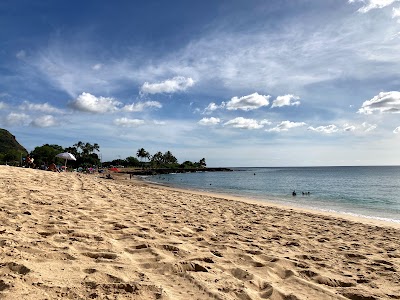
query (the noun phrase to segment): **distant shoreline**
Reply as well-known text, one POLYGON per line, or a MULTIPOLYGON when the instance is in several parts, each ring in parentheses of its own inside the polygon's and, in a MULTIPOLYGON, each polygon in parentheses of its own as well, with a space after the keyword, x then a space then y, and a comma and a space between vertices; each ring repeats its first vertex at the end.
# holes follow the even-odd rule
POLYGON ((136 170, 124 171, 120 171, 120 173, 123 173, 133 175, 158 175, 163 174, 180 173, 184 173, 205 172, 229 172, 233 171, 232 169, 228 168, 151 168, 153 169, 136 170))

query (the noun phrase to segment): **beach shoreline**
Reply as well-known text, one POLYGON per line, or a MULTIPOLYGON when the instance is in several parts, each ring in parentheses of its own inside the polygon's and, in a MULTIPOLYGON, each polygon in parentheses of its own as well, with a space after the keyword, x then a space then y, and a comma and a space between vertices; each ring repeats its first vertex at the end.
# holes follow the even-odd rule
POLYGON ((156 185, 119 174, 112 174, 114 181, 97 174, 57 173, 28 169, 0 166, 0 246, 0 298, 5 299, 229 299, 400 299, 400 230, 393 227, 355 221, 329 214, 322 214, 272 205, 263 205, 217 194, 208 194, 156 185))
POLYGON ((233 195, 222 192, 213 192, 187 187, 178 187, 171 184, 154 182, 152 181, 143 179, 139 176, 135 176, 131 179, 157 187, 164 188, 168 190, 185 192, 214 197, 218 197, 234 201, 239 201, 269 207, 269 206, 276 207, 281 209, 296 210, 300 212, 309 213, 320 214, 333 217, 341 218, 356 222, 359 222, 371 225, 384 226, 400 229, 400 222, 385 220, 381 218, 371 216, 357 215, 350 213, 322 210, 315 208, 308 208, 282 203, 269 197, 262 198, 237 195, 233 195))

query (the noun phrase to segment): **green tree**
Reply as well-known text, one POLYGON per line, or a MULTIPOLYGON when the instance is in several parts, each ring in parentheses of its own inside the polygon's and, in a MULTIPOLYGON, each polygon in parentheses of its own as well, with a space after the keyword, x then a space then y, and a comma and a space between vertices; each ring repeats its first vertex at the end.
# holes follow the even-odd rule
POLYGON ((42 145, 44 146, 39 146, 34 149, 30 154, 31 157, 34 158, 34 161, 37 166, 39 166, 43 164, 49 165, 50 163, 55 162, 61 163, 61 160, 57 158, 56 157, 57 154, 64 152, 64 148, 61 146, 53 144, 52 145, 46 144, 42 145))
POLYGON ((205 168, 206 167, 206 163, 205 158, 202 158, 198 163, 199 167, 201 168, 205 168))
POLYGON ((148 153, 144 148, 140 148, 139 150, 138 148, 136 155, 140 160, 142 164, 142 168, 143 166, 144 168, 143 159, 150 159, 151 155, 150 157, 149 151, 148 153))
POLYGON ((16 166, 16 165, 20 164, 21 154, 22 153, 17 150, 10 150, 3 154, 2 160, 3 162, 9 164, 7 165, 12 165, 16 166))
POLYGON ((182 168, 187 169, 191 169, 196 167, 194 163, 190 161, 186 161, 184 162, 179 166, 182 168))
POLYGON ((169 165, 176 164, 178 161, 174 155, 169 151, 168 151, 164 153, 163 158, 165 164, 169 165))
POLYGON ((126 167, 136 167, 140 166, 140 162, 139 161, 136 157, 130 156, 125 159, 126 163, 126 167))
POLYGON ((100 160, 98 156, 94 151, 99 151, 100 147, 97 143, 91 144, 87 142, 85 143, 81 141, 79 141, 71 147, 67 148, 68 152, 74 154, 77 159, 75 165, 80 165, 87 166, 98 165, 100 164, 100 160))
POLYGON ((164 158, 163 154, 159 151, 158 152, 154 154, 151 158, 151 163, 152 167, 154 167, 159 168, 164 162, 164 158))

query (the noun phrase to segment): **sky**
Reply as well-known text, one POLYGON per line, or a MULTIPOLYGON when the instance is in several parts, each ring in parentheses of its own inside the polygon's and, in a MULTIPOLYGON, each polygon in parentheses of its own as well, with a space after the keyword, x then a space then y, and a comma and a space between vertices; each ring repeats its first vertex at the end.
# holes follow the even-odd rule
POLYGON ((266 166, 400 165, 400 0, 248 0, 160 1, 44 0, 40 1, 2 0, 0 4, 0 127, 9 130, 28 151, 44 144, 56 144, 67 148, 80 141, 99 144, 103 162, 135 155, 138 149, 143 148, 151 153, 171 151, 179 161, 198 161, 204 157, 209 167, 266 166))

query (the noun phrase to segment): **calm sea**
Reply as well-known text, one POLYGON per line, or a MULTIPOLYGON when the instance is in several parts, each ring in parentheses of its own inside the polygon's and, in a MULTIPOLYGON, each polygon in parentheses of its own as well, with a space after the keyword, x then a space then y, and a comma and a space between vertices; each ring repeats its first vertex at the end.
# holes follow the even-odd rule
POLYGON ((242 196, 262 201, 314 209, 362 216, 400 223, 400 166, 375 166, 373 167, 306 167, 264 168, 233 168, 234 172, 204 172, 150 176, 145 179, 155 182, 178 187, 242 196), (292 196, 292 191, 296 191, 296 197, 292 196))

